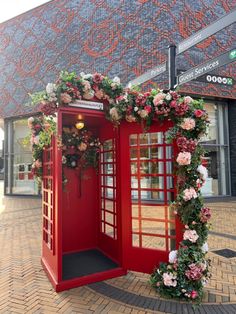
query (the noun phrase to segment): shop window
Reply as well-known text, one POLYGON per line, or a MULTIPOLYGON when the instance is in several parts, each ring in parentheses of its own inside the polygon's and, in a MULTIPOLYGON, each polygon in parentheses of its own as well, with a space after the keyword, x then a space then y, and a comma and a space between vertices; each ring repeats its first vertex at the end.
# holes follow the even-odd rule
POLYGON ((205 150, 205 156, 202 162, 204 166, 208 168, 208 177, 205 184, 202 189, 202 195, 207 196, 230 195, 230 182, 229 159, 229 146, 228 139, 227 116, 227 103, 222 103, 217 102, 215 103, 206 103, 205 108, 209 115, 210 123, 208 133, 202 140, 202 144, 205 150))
POLYGON ((30 145, 29 140, 26 139, 29 133, 27 118, 23 118, 25 119, 9 120, 5 121, 5 132, 6 136, 5 147, 5 163, 6 167, 5 194, 12 194, 33 195, 37 195, 39 192, 38 184, 35 181, 31 172, 32 158, 32 154, 30 145))

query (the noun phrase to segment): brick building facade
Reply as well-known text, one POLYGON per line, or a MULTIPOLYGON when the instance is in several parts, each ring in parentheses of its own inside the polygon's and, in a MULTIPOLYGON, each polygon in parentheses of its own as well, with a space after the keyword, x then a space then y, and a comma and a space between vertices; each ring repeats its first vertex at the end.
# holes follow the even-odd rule
MULTIPOLYGON (((54 82, 60 71, 64 69, 71 71, 90 73, 95 71, 103 73, 111 77, 119 76, 124 84, 151 68, 167 60, 167 48, 170 43, 178 43, 219 18, 236 7, 236 2, 231 0, 204 1, 176 0, 172 1, 154 0, 70 0, 54 0, 3 23, 0 26, 0 91, 1 95, 0 116, 6 118, 6 132, 12 138, 14 131, 14 121, 13 117, 25 115, 36 112, 38 108, 30 106, 28 93, 33 93, 42 90, 48 82, 54 82)), ((236 84, 230 86, 193 82, 182 85, 180 92, 203 97, 210 104, 216 131, 218 128, 217 123, 222 123, 226 139, 219 142, 220 134, 215 135, 208 146, 215 145, 214 149, 220 146, 224 150, 225 158, 221 152, 214 152, 220 156, 214 163, 222 169, 216 175, 212 169, 214 177, 220 176, 221 171, 225 171, 226 189, 221 185, 213 195, 236 195, 236 170, 235 153, 236 137, 233 125, 236 118, 235 104, 236 94, 236 84), (227 179, 231 172, 231 181, 227 179)), ((236 37, 236 22, 192 48, 181 54, 177 58, 177 68, 186 70, 234 48, 236 37)), ((223 67, 213 73, 236 78, 236 66, 235 62, 223 67)), ((167 72, 155 78, 152 82, 147 82, 164 89, 168 88, 168 81, 167 72)), ((7 160, 11 153, 7 146, 5 150, 7 160)), ((14 172, 11 165, 12 161, 8 161, 7 169, 14 172)), ((10 189, 5 191, 11 195, 15 192, 10 189)), ((12 185, 13 179, 6 185, 12 185)))

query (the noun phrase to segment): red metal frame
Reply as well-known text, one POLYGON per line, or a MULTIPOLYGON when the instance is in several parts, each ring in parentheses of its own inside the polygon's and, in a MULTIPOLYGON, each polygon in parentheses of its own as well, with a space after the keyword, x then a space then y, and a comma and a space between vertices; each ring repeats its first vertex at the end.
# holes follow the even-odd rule
MULTIPOLYGON (((63 125, 72 122, 79 113, 85 117, 86 122, 103 144, 101 149, 99 175, 92 169, 87 169, 87 175, 90 179, 81 184, 81 196, 77 194, 78 178, 73 170, 65 170, 69 182, 65 192, 62 187, 62 154, 61 149, 57 147, 57 139, 53 139, 52 146, 46 149, 44 153, 43 180, 43 219, 50 222, 52 226, 50 237, 52 246, 48 247, 47 241, 48 225, 44 223, 43 238, 42 262, 55 289, 59 291, 125 274, 128 269, 145 272, 151 272, 160 261, 166 261, 170 249, 169 244, 169 239, 175 239, 178 244, 182 237, 181 225, 177 219, 168 217, 168 201, 167 192, 175 193, 174 185, 167 188, 169 178, 177 179, 171 174, 167 173, 167 162, 171 162, 166 155, 168 145, 164 143, 159 144, 151 143, 145 146, 150 151, 163 149, 162 158, 152 157, 144 160, 152 165, 163 162, 163 173, 141 173, 143 146, 139 144, 144 130, 137 124, 124 122, 119 129, 113 127, 111 123, 106 120, 103 112, 94 110, 68 107, 58 109, 58 135, 62 134, 63 125), (118 268, 68 280, 62 280, 62 258, 64 254, 86 250, 93 248, 98 249, 118 264, 118 268), (147 247, 143 239, 148 236, 152 239, 165 239, 165 249, 147 247), (150 193, 154 198, 162 192, 162 203, 146 200, 140 196, 150 193), (147 182, 155 180, 163 183, 162 188, 155 186, 140 187, 143 179, 147 182), (150 210, 155 213, 162 208, 164 217, 143 216, 144 209, 150 210), (147 225, 162 224, 164 233, 154 229, 152 230, 147 225), (130 146, 130 134, 136 134, 137 140, 136 145, 130 146), (169 234, 169 223, 175 224, 175 235, 169 234), (134 161, 138 165, 136 173, 131 173, 131 165, 134 161), (137 153, 136 159, 132 161, 130 152, 134 148, 137 153), (133 242, 132 237, 139 237, 139 246, 133 242), (132 210, 132 203, 138 210, 136 216, 132 210), (138 196, 136 202, 131 196, 132 192, 138 196), (131 187, 131 181, 136 182, 138 187, 131 187), (46 183, 49 178, 52 182, 51 188, 46 183), (46 160, 48 152, 50 152, 50 159, 46 160), (48 214, 49 207, 51 211, 51 217, 48 214), (49 203, 48 195, 52 196, 49 203), (137 224, 137 229, 131 226, 137 224), (50 167, 50 174, 46 173, 50 167)), ((147 133, 165 132, 171 125, 170 121, 164 125, 152 126, 147 133)), ((175 145, 172 150, 175 156, 175 145)))

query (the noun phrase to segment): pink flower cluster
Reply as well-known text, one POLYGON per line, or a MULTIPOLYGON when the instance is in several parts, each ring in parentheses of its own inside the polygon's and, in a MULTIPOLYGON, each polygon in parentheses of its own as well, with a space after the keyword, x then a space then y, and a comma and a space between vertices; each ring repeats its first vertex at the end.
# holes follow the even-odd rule
POLYGON ((189 269, 185 271, 185 274, 188 279, 193 280, 195 281, 200 279, 202 277, 203 273, 203 269, 201 265, 198 265, 193 263, 188 266, 189 268, 189 269))
POLYGON ((188 104, 184 102, 178 103, 177 101, 173 100, 172 100, 170 104, 171 105, 169 106, 175 110, 175 115, 177 116, 181 116, 185 115, 185 113, 189 110, 189 106, 188 104))
POLYGON ((200 220, 202 223, 206 223, 211 217, 211 212, 210 208, 204 207, 202 208, 201 209, 200 216, 200 220))
POLYGON ((193 197, 194 199, 197 198, 197 194, 194 188, 192 187, 189 188, 184 190, 183 193, 183 199, 186 201, 188 201, 192 199, 193 197))
POLYGON ((196 231, 194 230, 187 229, 189 230, 185 230, 183 237, 184 240, 188 240, 193 243, 197 243, 195 242, 197 241, 199 237, 196 231))
POLYGON ((163 273, 163 281, 165 286, 171 286, 176 287, 177 283, 176 277, 177 278, 173 273, 169 273, 169 272, 167 273, 163 273))
POLYGON ((182 136, 177 138, 176 143, 178 147, 181 152, 188 152, 193 153, 196 148, 197 144, 197 141, 192 139, 187 139, 186 137, 182 136))
POLYGON ((189 165, 191 162, 191 153, 187 152, 180 152, 178 155, 176 160, 179 165, 189 165))
POLYGON ((42 101, 40 104, 39 110, 44 114, 47 115, 54 115, 57 110, 57 106, 55 102, 46 101, 42 101))
POLYGON ((180 126, 181 126, 182 129, 187 130, 191 130, 195 128, 196 124, 195 120, 191 118, 184 118, 183 121, 180 126))

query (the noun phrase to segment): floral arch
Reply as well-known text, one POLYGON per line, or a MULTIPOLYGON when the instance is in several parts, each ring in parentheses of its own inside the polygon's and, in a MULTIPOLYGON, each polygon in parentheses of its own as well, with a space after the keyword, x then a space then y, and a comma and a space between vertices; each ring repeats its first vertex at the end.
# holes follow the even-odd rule
MULTIPOLYGON (((171 120, 174 125, 168 132, 168 141, 175 141, 178 152, 175 168, 177 179, 177 197, 171 205, 184 226, 183 239, 177 251, 171 251, 169 255, 169 263, 164 263, 152 273, 150 281, 153 286, 162 296, 197 302, 201 302, 203 295, 203 288, 209 277, 209 260, 205 258, 208 250, 207 241, 209 225, 209 220, 211 216, 210 209, 204 206, 200 189, 207 177, 207 170, 202 164, 203 150, 199 142, 201 137, 206 133, 209 122, 207 112, 203 109, 203 100, 195 100, 188 96, 182 97, 175 91, 166 92, 156 89, 142 94, 137 88, 123 88, 118 77, 112 80, 98 73, 92 74, 81 73, 78 77, 76 73, 61 72, 59 79, 54 83, 49 83, 45 91, 32 95, 33 102, 38 103, 42 116, 29 118, 28 122, 32 133, 31 140, 34 160, 33 167, 34 174, 40 178, 42 171, 42 153, 44 146, 50 143, 51 134, 55 132, 55 124, 53 118, 59 106, 66 106, 73 102, 83 99, 88 100, 94 99, 101 100, 106 104, 106 117, 117 127, 123 119, 131 123, 141 123, 145 131, 151 124, 171 120)), ((78 139, 78 148, 83 156, 87 159, 86 152, 94 161, 86 166, 96 165, 96 153, 100 143, 87 134, 82 134, 78 139), (80 151, 79 147, 84 147, 80 151)), ((69 161, 69 166, 73 165, 69 161)))

